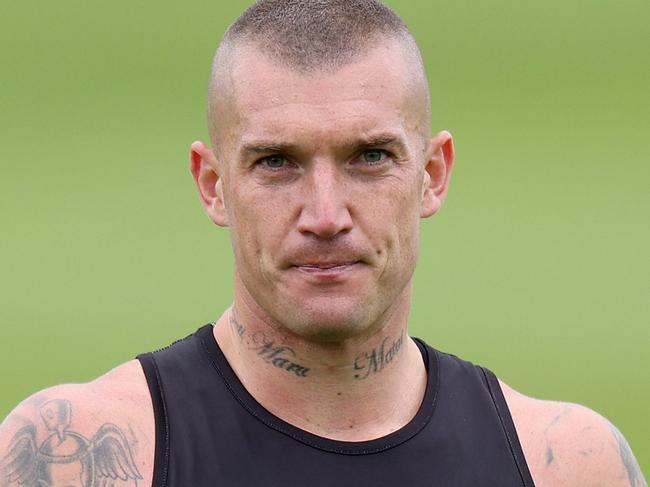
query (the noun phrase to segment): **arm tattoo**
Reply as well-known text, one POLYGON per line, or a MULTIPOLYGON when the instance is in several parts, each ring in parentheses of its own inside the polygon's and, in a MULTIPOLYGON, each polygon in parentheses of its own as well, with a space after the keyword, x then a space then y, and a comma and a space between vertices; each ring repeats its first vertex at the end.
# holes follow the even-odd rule
POLYGON ((612 425, 610 425, 611 430, 615 439, 621 460, 625 468, 629 482, 630 487, 647 487, 647 484, 631 449, 627 441, 617 428, 612 425))
POLYGON ((552 448, 550 444, 547 444, 546 451, 546 466, 547 468, 553 463, 554 459, 554 453, 552 448))
POLYGON ((29 487, 52 487, 62 485, 69 487, 137 486, 142 477, 135 463, 130 446, 125 436, 117 426, 109 423, 104 423, 90 439, 70 429, 72 413, 70 401, 55 399, 45 403, 40 409, 42 424, 29 423, 18 431, 14 436, 7 452, 0 460, 0 487, 22 486, 29 487), (36 439, 38 430, 46 432, 47 437, 39 446, 36 439))
POLYGON ((546 427, 544 430, 544 437, 546 441, 546 460, 545 465, 547 468, 554 464, 555 458, 554 454, 553 445, 549 437, 549 431, 560 422, 563 417, 570 413, 574 409, 570 406, 566 406, 560 411, 546 427))
POLYGON ((301 378, 307 377, 310 369, 299 362, 296 352, 290 347, 282 344, 278 344, 268 337, 262 332, 258 332, 253 334, 247 333, 246 329, 237 319, 233 311, 230 315, 229 321, 233 329, 239 338, 245 341, 250 350, 254 350, 263 361, 275 367, 301 378))
POLYGON ((354 378, 358 380, 364 380, 371 374, 380 373, 385 367, 391 363, 402 347, 404 336, 404 332, 402 332, 399 337, 392 342, 390 346, 387 345, 389 338, 385 337, 378 348, 374 348, 371 352, 366 352, 357 356, 354 362, 354 378))

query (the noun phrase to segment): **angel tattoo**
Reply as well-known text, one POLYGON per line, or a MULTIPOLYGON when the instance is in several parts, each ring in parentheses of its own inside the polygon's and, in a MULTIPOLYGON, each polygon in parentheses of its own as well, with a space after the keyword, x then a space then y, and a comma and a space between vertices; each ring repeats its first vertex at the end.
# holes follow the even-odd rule
POLYGON ((142 477, 138 470, 126 438, 117 426, 107 423, 101 426, 91 440, 69 429, 71 418, 71 405, 69 401, 57 399, 45 403, 40 410, 41 416, 46 428, 51 433, 39 447, 36 442, 36 426, 32 424, 25 426, 16 433, 9 447, 8 453, 0 461, 0 487, 20 486, 25 487, 100 487, 137 486, 142 477))

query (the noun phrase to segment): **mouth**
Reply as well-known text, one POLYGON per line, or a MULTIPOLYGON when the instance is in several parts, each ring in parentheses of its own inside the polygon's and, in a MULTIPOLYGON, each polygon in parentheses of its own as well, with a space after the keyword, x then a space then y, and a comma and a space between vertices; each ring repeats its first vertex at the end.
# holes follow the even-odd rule
POLYGON ((317 276, 336 276, 351 270, 361 265, 361 261, 347 261, 345 262, 312 263, 304 263, 293 265, 292 267, 301 272, 317 276))

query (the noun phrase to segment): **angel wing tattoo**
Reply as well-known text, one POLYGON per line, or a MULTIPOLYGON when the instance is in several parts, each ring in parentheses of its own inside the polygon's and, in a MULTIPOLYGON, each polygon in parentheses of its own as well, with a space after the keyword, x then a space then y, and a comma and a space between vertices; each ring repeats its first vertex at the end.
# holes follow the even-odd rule
POLYGON ((18 431, 11 442, 8 453, 0 462, 0 478, 2 481, 1 486, 16 484, 27 486, 38 485, 36 480, 40 462, 36 458, 38 450, 36 443, 36 429, 34 425, 27 425, 18 431))
POLYGON ((36 440, 37 429, 35 425, 28 425, 19 430, 12 440, 8 452, 0 461, 0 487, 53 487, 61 485, 72 487, 108 487, 137 486, 142 477, 136 465, 129 445, 124 435, 118 427, 109 423, 103 424, 90 440, 80 434, 69 429, 71 418, 71 404, 65 400, 53 400, 44 404, 40 410, 41 416, 49 435, 39 447, 36 440))

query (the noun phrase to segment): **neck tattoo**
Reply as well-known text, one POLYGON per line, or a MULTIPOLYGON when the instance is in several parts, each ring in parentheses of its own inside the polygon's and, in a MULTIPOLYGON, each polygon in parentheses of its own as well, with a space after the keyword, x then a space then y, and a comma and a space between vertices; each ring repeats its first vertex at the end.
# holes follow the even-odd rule
POLYGON ((299 362, 296 352, 290 347, 281 343, 277 343, 268 337, 263 332, 247 333, 246 329, 236 318, 233 311, 229 316, 229 321, 236 334, 247 346, 251 350, 255 351, 257 356, 261 358, 264 362, 289 373, 297 377, 304 378, 308 377, 310 369, 299 362))
MULTIPOLYGON (((248 333, 246 329, 237 319, 233 311, 229 317, 229 322, 237 337, 247 345, 248 349, 254 351, 258 357, 266 363, 286 372, 296 377, 307 378, 311 369, 302 364, 294 349, 289 346, 275 341, 263 332, 248 333)), ((359 354, 355 359, 353 365, 354 379, 361 381, 366 379, 370 376, 382 372, 395 358, 401 349, 404 339, 405 332, 403 330, 396 339, 390 341, 389 337, 385 337, 379 346, 374 348, 370 351, 359 354)))
POLYGON ((382 341, 379 347, 373 348, 372 351, 363 353, 357 356, 354 362, 354 378, 357 380, 364 380, 372 374, 378 373, 384 370, 394 359, 402 347, 404 336, 403 330, 399 337, 393 341, 388 346, 389 338, 385 337, 382 341))

